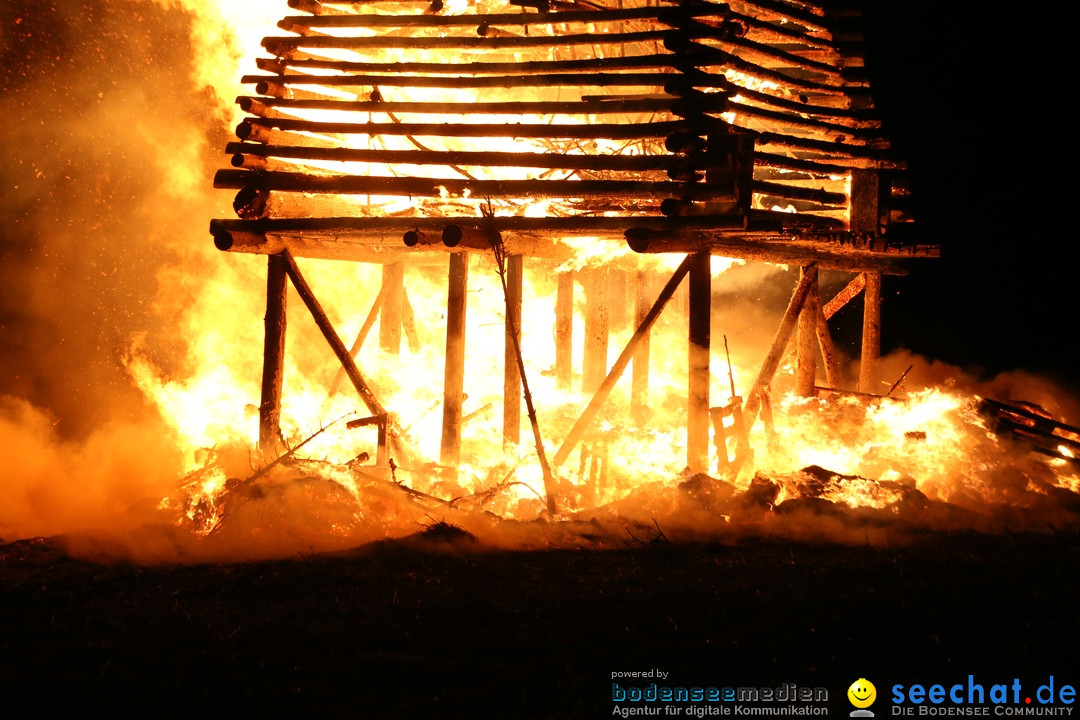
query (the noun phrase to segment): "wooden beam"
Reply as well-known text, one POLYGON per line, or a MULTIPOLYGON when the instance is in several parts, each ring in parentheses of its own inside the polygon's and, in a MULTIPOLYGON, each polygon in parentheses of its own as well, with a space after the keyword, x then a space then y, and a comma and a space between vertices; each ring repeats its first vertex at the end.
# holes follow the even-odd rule
POLYGON ((824 367, 824 372, 827 385, 834 387, 838 386, 840 374, 835 348, 828 325, 828 321, 824 313, 819 294, 809 298, 814 306, 813 312, 816 319, 816 334, 824 367))
POLYGON ((522 386, 521 376, 516 357, 515 337, 520 344, 522 300, 523 268, 523 258, 519 255, 509 255, 506 259, 506 285, 507 295, 506 334, 504 340, 504 398, 503 429, 504 447, 519 445, 520 439, 522 386))
MULTIPOLYGON (((384 289, 381 287, 352 345, 349 350, 349 355, 355 359, 358 355, 379 314, 382 305, 384 289)), ((335 394, 346 376, 345 368, 340 366, 328 390, 328 399, 335 394)))
POLYGON ((555 317, 555 361, 556 387, 561 390, 569 390, 572 384, 573 364, 572 344, 574 304, 574 271, 559 273, 556 297, 555 317))
POLYGON ((307 307, 317 325, 348 375, 359 395, 372 415, 386 415, 387 411, 361 374, 355 362, 334 328, 328 317, 288 251, 283 251, 280 256, 285 264, 285 270, 298 294, 307 307))
POLYGON ((402 289, 402 326, 406 336, 408 345, 410 352, 415 353, 419 352, 420 348, 420 339, 416 326, 414 309, 409 299, 407 292, 403 284, 402 289))
POLYGON ((801 309, 798 317, 795 383, 795 393, 801 397, 814 397, 817 362, 817 316, 815 300, 819 300, 818 272, 816 266, 811 265, 800 268, 800 277, 809 283, 808 296, 801 309))
POLYGON ((380 328, 379 337, 381 350, 396 356, 400 354, 402 330, 403 304, 403 288, 404 266, 401 262, 382 265, 382 287, 381 294, 383 299, 380 311, 380 328))
POLYGON ((860 272, 840 291, 830 300, 822 306, 824 318, 829 319, 856 296, 865 289, 866 278, 865 274, 860 272))
POLYGON ((609 394, 631 360, 640 343, 648 334, 652 326, 674 294, 691 267, 692 256, 687 256, 673 274, 646 315, 641 322, 595 394, 564 440, 552 460, 552 467, 561 465, 568 457, 587 430, 604 404, 609 394))
POLYGON ((266 296, 266 311, 264 319, 264 339, 263 368, 259 420, 259 445, 265 455, 276 454, 282 442, 280 426, 281 401, 283 382, 287 300, 287 279, 285 262, 282 256, 273 255, 268 257, 266 296))
POLYGON ((872 393, 878 389, 878 363, 881 347, 881 321, 882 277, 880 273, 866 272, 865 279, 863 329, 862 337, 859 388, 861 392, 872 393))
POLYGON ((710 387, 711 315, 711 255, 706 251, 692 256, 689 274, 689 314, 687 434, 687 468, 694 473, 708 471, 710 417, 709 413, 710 387))
POLYGON ((444 389, 443 418, 440 461, 442 465, 455 467, 460 463, 462 414, 464 389, 465 341, 468 280, 468 256, 464 254, 451 254, 449 260, 444 389))
POLYGON ((771 347, 748 394, 744 407, 744 421, 749 434, 757 412, 761 405, 763 399, 767 394, 773 378, 796 326, 799 314, 811 289, 811 275, 805 273, 797 285, 782 319, 771 347))

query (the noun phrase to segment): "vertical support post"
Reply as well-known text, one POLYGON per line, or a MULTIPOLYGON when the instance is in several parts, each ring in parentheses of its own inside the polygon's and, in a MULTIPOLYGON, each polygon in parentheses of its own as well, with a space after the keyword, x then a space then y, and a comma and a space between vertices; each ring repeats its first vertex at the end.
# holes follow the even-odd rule
POLYGON ((556 387, 561 390, 569 390, 572 380, 572 351, 574 276, 573 272, 565 272, 558 275, 558 280, 556 301, 555 342, 555 357, 556 387))
POLYGON ((465 332, 468 277, 468 257, 466 253, 451 253, 449 259, 443 415, 440 462, 443 466, 455 466, 460 462, 462 415, 464 385, 465 332))
POLYGON ((630 319, 630 307, 627 301, 628 282, 627 271, 617 268, 611 268, 607 270, 608 280, 608 290, 609 334, 621 332, 626 326, 630 319))
POLYGON ((710 419, 709 406, 711 322, 711 256, 706 250, 693 256, 689 272, 689 322, 687 448, 687 467, 692 472, 704 472, 708 470, 710 419))
MULTIPOLYGON (((643 420, 648 408, 651 332, 645 334, 633 356, 631 387, 631 416, 636 420, 643 420)), ((635 289, 636 293, 634 319, 635 328, 641 326, 651 307, 650 297, 653 284, 652 272, 640 270, 635 275, 635 289)))
POLYGON ((834 388, 839 387, 840 377, 839 363, 836 358, 836 352, 822 304, 820 296, 813 298, 815 307, 814 312, 816 317, 817 337, 823 363, 826 383, 830 387, 834 388))
POLYGON ((877 234, 880 229, 882 184, 878 171, 854 169, 851 173, 851 183, 849 217, 849 229, 854 232, 865 232, 877 234))
POLYGON ((403 309, 403 283, 404 267, 401 262, 382 265, 382 295, 383 299, 380 311, 380 346, 383 351, 396 355, 400 353, 403 309))
POLYGON ((878 389, 877 365, 880 354, 882 279, 881 273, 875 272, 864 272, 866 280, 864 294, 864 310, 861 351, 859 390, 866 393, 875 393, 878 389))
POLYGON ((596 393, 607 374, 607 356, 609 332, 609 282, 607 269, 591 269, 586 272, 585 292, 586 306, 582 391, 588 394, 596 393))
POLYGON ((521 377, 516 355, 514 337, 520 342, 522 301, 523 259, 521 255, 508 255, 506 259, 506 277, 507 303, 506 334, 504 340, 504 380, 503 429, 504 447, 517 445, 520 441, 522 388, 521 377))
POLYGON ((795 393, 801 397, 811 397, 816 394, 815 385, 817 362, 817 309, 820 305, 818 277, 818 270, 814 264, 800 268, 800 277, 810 284, 807 297, 800 311, 797 328, 797 346, 795 384, 795 393))
POLYGON ((279 255, 269 255, 268 260, 266 295, 266 313, 264 319, 264 339, 263 368, 259 420, 259 447, 266 453, 273 453, 281 441, 280 418, 284 363, 287 299, 287 279, 285 258, 279 255))

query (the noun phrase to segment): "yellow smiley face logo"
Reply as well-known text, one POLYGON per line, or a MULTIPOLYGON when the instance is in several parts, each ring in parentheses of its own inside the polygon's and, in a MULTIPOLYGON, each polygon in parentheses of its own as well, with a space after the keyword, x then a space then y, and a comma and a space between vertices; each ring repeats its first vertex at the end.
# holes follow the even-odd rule
POLYGON ((860 709, 868 707, 873 704, 876 698, 876 689, 874 685, 864 678, 860 678, 849 687, 847 692, 848 698, 852 705, 860 709))

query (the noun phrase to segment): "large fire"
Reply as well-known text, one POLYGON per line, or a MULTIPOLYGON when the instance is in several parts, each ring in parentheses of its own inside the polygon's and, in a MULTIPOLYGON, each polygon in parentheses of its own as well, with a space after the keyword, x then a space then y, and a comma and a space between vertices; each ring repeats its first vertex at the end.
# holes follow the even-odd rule
MULTIPOLYGON (((421 260, 404 268, 406 320, 399 348, 388 352, 378 341, 380 326, 366 322, 380 296, 382 266, 313 258, 300 261, 339 335, 347 341, 367 333, 356 360, 406 440, 409 452, 377 465, 378 423, 354 423, 370 415, 341 374, 340 364, 298 302, 290 301, 281 419, 283 446, 260 448, 258 414, 264 280, 262 258, 193 252, 162 280, 188 286, 178 315, 184 361, 161 362, 158 348, 132 341, 126 363, 131 377, 168 424, 186 464, 177 488, 157 502, 157 512, 196 536, 250 539, 271 551, 338 547, 407 532, 440 519, 526 545, 556 544, 563 531, 521 529, 535 519, 597 522, 601 545, 617 543, 608 523, 642 523, 672 537, 727 533, 756 526, 783 504, 818 500, 852 512, 874 510, 899 516, 938 502, 993 516, 1000 507, 1067 508, 1057 491, 1080 491, 1069 436, 1057 456, 1032 456, 1030 446, 988 425, 978 396, 968 388, 950 387, 921 368, 892 390, 886 385, 874 396, 821 391, 816 398, 797 397, 791 385, 792 364, 783 364, 773 384, 770 418, 752 423, 741 462, 723 471, 722 448, 711 445, 708 476, 686 473, 686 294, 677 295, 651 331, 648 410, 634 413, 629 377, 619 382, 587 436, 555 471, 560 513, 546 518, 544 472, 524 416, 520 443, 505 443, 501 418, 507 301, 490 252, 470 253, 468 338, 461 463, 451 468, 439 465, 446 292, 445 266, 421 260)), ((604 270, 611 295, 608 368, 635 331, 633 278, 657 289, 684 259, 680 254, 638 256, 622 245, 578 237, 561 239, 567 258, 555 267, 547 260, 525 260, 520 343, 541 437, 550 456, 560 446, 595 389, 559 383, 552 349, 558 272, 604 270)), ((257 49, 284 13, 278 3, 190 2, 185 3, 197 42, 196 79, 222 97, 222 122, 233 128, 245 117, 231 101, 251 90, 235 83, 256 66, 257 49)), ((718 307, 712 320, 715 334, 731 338, 730 356, 713 343, 709 397, 716 407, 748 392, 771 337, 757 328, 777 312, 718 307)), ((477 216, 487 199, 448 191, 437 201, 416 202, 406 195, 340 195, 345 212, 374 217, 477 216)), ((347 167, 355 175, 430 177, 451 184, 463 177, 508 180, 539 179, 543 168, 505 167, 378 166, 360 161, 347 167)), ((319 63, 404 61, 391 51, 327 51, 304 56, 328 84, 282 89, 292 97, 357 97, 332 82, 345 73, 319 63)), ((469 150, 468 141, 439 147, 405 134, 349 137, 349 148, 469 150)), ((495 202, 494 213, 527 217, 568 215, 576 210, 571 198, 539 198, 528 205, 495 202)), ((476 102, 470 91, 376 87, 385 102, 407 104, 409 90, 450 103, 476 102)), ((787 277, 782 267, 750 271, 742 262, 714 256, 711 270, 718 288, 737 267, 740 276, 787 277)), ((587 303, 582 292, 575 293, 574 368, 582 368, 587 303)), ((318 107, 272 110, 275 118, 334 123, 339 112, 318 107)), ((340 169, 310 158, 269 160, 274 170, 321 174, 340 169)), ((588 152, 649 156, 657 148, 601 138, 588 152)), ((551 150, 536 139, 507 137, 483 147, 485 151, 551 150)), ((464 115, 454 120, 494 124, 551 121, 551 117, 464 115)), ((340 143, 341 135, 304 132, 312 147, 340 143)), ((432 63, 446 61, 447 51, 435 48, 407 58, 432 63)), ((366 37, 372 30, 326 26, 319 32, 366 37)), ((768 80, 728 76, 750 90, 768 90, 768 80)), ((844 190, 850 176, 838 173, 817 186, 844 190)), ((448 1, 441 14, 450 17, 478 8, 448 1)), ((387 113, 379 121, 418 122, 406 112, 387 113)), ((280 217, 304 212, 304 205, 281 203, 280 217)), ((507 12, 503 2, 483 0, 485 12, 507 12)), ((993 527, 980 519, 965 526, 993 527)), ((952 516, 948 528, 966 525, 952 516)))

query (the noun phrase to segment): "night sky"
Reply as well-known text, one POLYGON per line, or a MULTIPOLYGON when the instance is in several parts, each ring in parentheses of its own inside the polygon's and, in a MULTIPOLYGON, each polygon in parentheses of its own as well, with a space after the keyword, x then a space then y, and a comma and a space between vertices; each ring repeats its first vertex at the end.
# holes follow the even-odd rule
POLYGON ((942 259, 886 286, 885 344, 907 347, 937 359, 990 373, 1015 369, 1045 372, 1070 383, 1078 379, 1068 340, 1074 329, 1075 270, 1080 254, 1068 215, 1072 204, 1064 192, 1073 182, 1062 174, 1061 160, 1072 155, 1069 124, 1060 100, 1064 27, 1052 22, 1045 3, 1027 6, 1023 15, 1007 15, 985 4, 918 1, 866 3, 868 63, 876 99, 898 151, 910 161, 919 223, 925 236, 942 244, 942 259))

